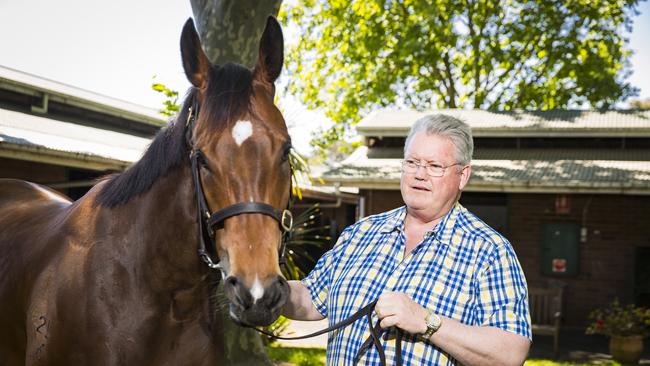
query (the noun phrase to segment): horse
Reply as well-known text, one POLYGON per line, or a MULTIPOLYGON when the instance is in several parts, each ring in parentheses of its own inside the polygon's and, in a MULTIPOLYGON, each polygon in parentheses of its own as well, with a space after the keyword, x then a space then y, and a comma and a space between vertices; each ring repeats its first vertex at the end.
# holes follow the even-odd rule
POLYGON ((274 103, 275 85, 283 64, 283 36, 278 22, 270 16, 260 42, 257 64, 251 69, 235 63, 212 65, 206 56, 191 18, 187 20, 180 39, 183 69, 191 85, 178 116, 156 135, 140 160, 124 171, 101 179, 83 197, 73 202, 57 192, 36 184, 17 180, 0 181, 0 365, 224 365, 222 309, 215 294, 218 286, 223 286, 230 316, 239 323, 255 326, 268 325, 277 318, 291 291, 280 270, 282 238, 291 225, 291 214, 286 209, 291 195, 290 138, 283 116, 274 103))

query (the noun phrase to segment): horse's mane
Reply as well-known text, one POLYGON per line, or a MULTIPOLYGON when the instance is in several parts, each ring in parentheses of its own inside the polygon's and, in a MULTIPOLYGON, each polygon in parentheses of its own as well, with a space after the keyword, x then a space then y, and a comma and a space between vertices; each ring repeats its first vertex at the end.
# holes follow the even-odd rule
MULTIPOLYGON (((191 88, 183 103, 182 109, 174 120, 165 128, 159 131, 140 160, 123 172, 108 176, 104 186, 98 194, 96 204, 107 207, 115 207, 126 203, 132 198, 148 191, 158 179, 163 177, 179 167, 189 163, 189 147, 186 142, 185 133, 185 124, 190 108, 197 96, 198 92, 197 88, 191 88)), ((249 105, 252 92, 252 71, 240 65, 228 63, 220 67, 215 65, 212 69, 203 102, 201 108, 206 109, 200 112, 206 117, 199 123, 209 123, 205 128, 209 128, 211 132, 218 133, 239 117, 251 109, 249 105)))

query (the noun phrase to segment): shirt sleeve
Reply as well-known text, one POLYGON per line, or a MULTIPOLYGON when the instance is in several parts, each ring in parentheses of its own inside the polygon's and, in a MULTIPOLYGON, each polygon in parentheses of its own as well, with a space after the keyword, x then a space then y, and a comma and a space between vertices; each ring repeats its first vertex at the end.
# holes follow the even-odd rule
POLYGON ((312 302, 318 311, 322 316, 327 317, 328 313, 327 299, 332 279, 332 275, 334 268, 334 260, 338 253, 347 241, 350 235, 348 228, 342 232, 333 248, 325 253, 318 261, 313 270, 301 281, 306 287, 310 294, 312 302))
POLYGON ((502 237, 495 249, 488 258, 479 275, 478 292, 478 318, 482 326, 491 326, 532 339, 527 287, 526 280, 513 248, 507 240, 502 237))

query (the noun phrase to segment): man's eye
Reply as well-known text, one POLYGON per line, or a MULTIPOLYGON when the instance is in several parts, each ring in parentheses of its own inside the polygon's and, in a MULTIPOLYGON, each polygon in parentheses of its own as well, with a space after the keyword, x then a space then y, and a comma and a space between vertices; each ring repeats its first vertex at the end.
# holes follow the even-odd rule
POLYGON ((443 168, 443 166, 438 164, 429 164, 428 166, 432 168, 437 169, 443 168))

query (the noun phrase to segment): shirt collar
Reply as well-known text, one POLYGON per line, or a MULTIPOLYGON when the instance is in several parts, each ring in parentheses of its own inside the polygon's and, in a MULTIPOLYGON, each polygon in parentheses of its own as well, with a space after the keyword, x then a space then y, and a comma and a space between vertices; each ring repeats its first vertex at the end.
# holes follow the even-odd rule
POLYGON ((464 210, 463 206, 457 201, 452 208, 442 219, 436 226, 433 230, 433 234, 434 238, 444 244, 450 245, 450 246, 454 245, 452 238, 457 221, 460 212, 464 210))
POLYGON ((402 206, 390 213, 389 214, 383 224, 380 230, 381 233, 389 233, 395 230, 403 231, 404 226, 404 222, 406 215, 406 207, 402 206))
MULTIPOLYGON (((465 208, 457 201, 452 208, 435 227, 432 232, 434 238, 443 243, 449 245, 453 245, 452 241, 452 237, 459 213, 465 208)), ((402 206, 391 213, 386 219, 380 230, 381 233, 389 233, 396 230, 403 231, 404 227, 404 222, 406 215, 406 207, 402 206)))

